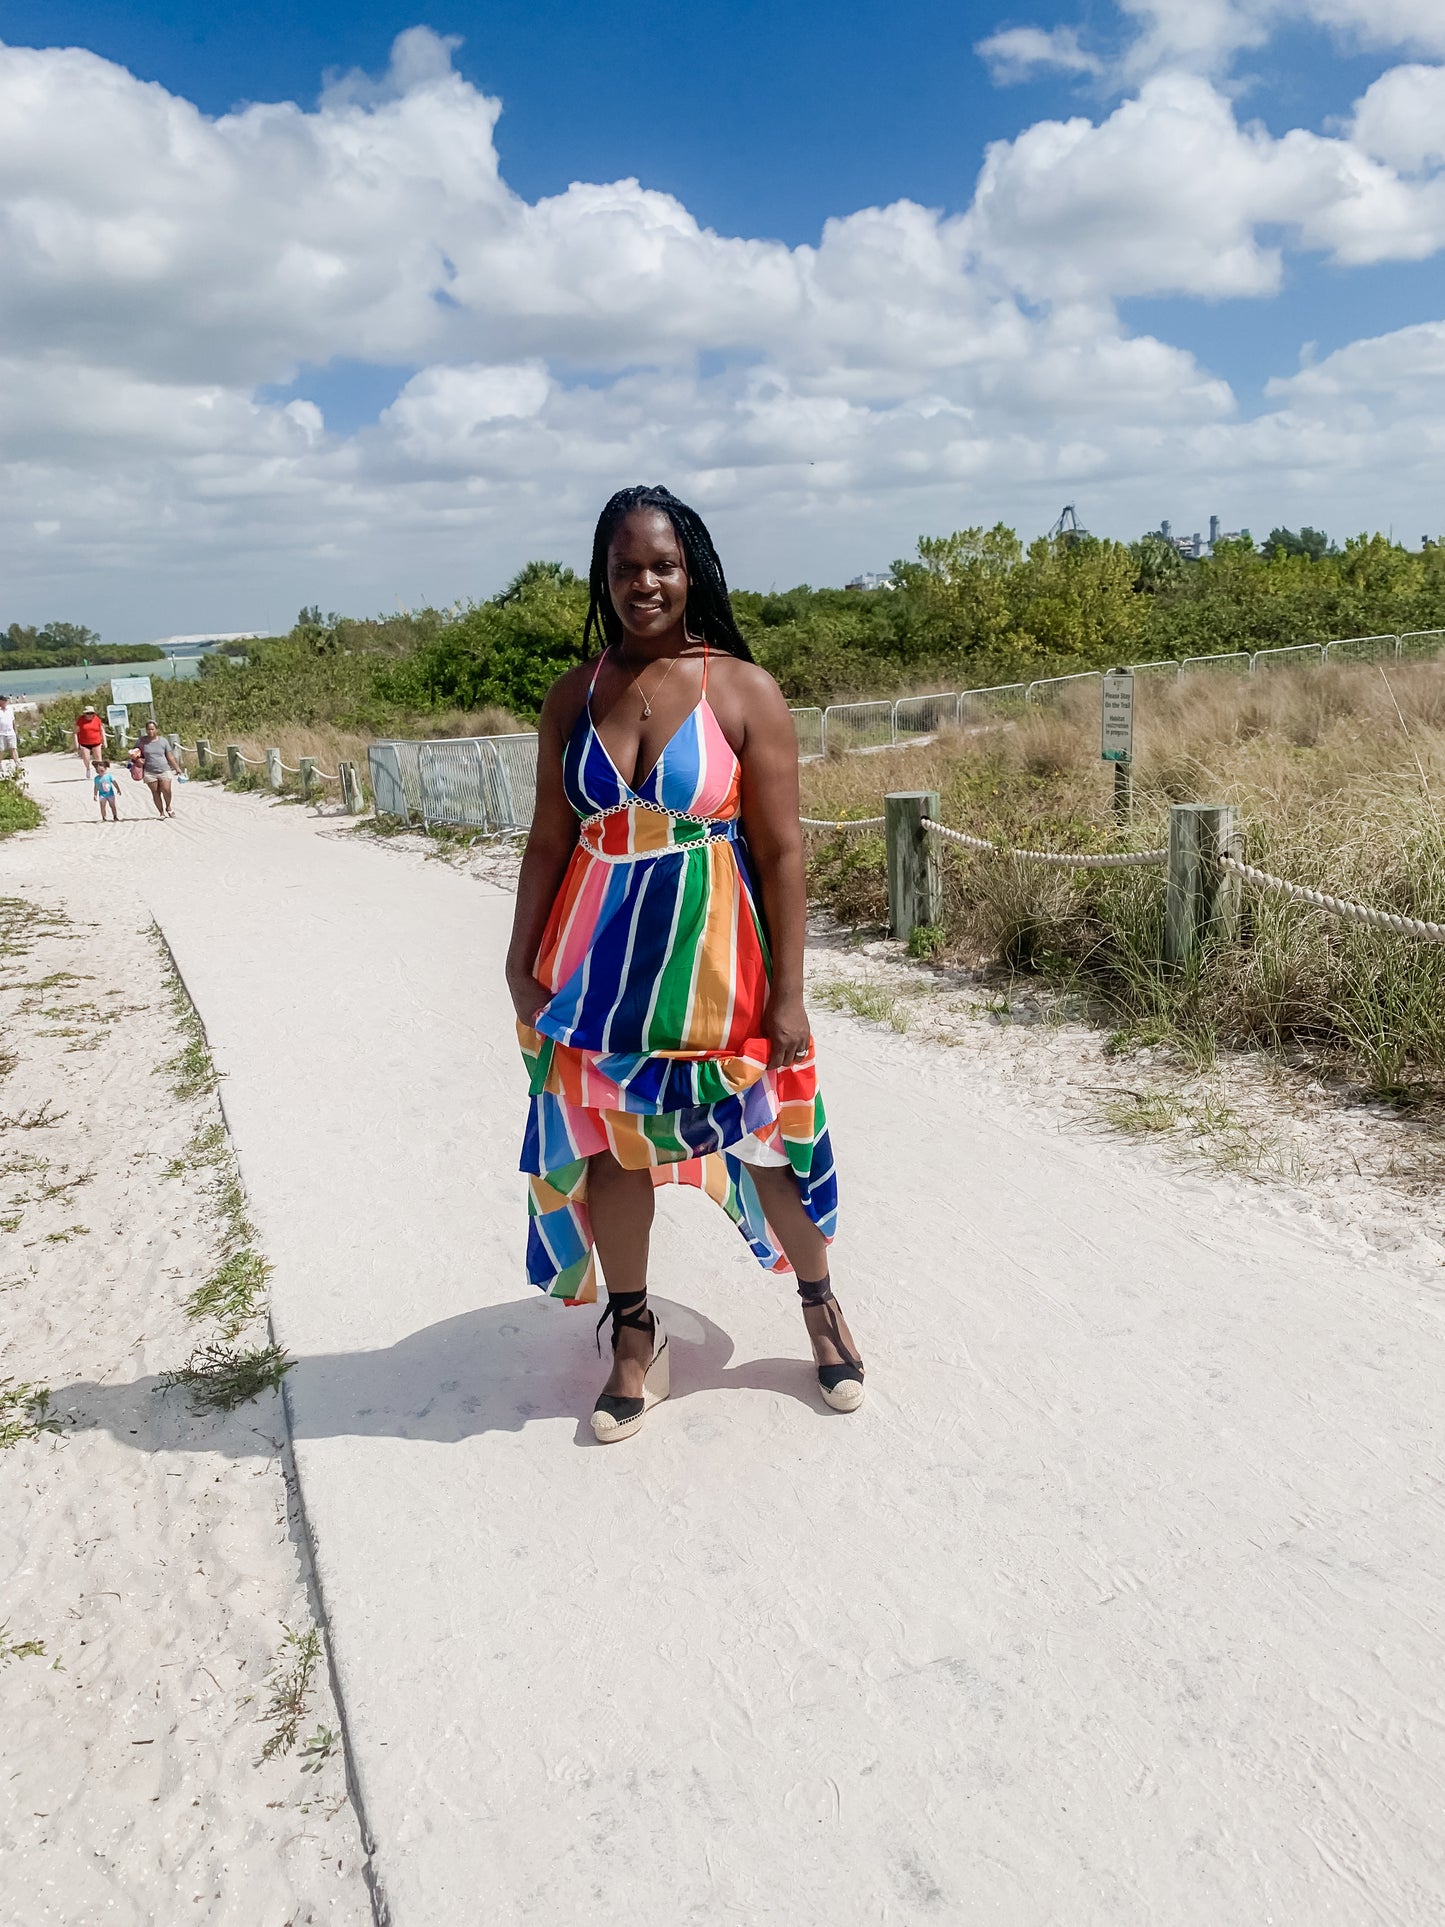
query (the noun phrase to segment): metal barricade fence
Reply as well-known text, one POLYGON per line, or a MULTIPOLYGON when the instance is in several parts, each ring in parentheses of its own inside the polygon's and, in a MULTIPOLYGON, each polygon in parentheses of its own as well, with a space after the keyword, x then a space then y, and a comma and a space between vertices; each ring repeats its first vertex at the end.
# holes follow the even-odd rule
POLYGON ((1324 661, 1324 646, 1316 643, 1271 648, 1254 652, 1252 658, 1252 668, 1254 672, 1301 666, 1309 663, 1318 664, 1324 661))
POLYGON ((1187 658, 1181 662, 1181 674, 1198 673, 1250 674, 1252 669, 1252 657, 1247 651, 1187 658))
MULTIPOLYGON (((474 827, 493 832, 528 830, 536 804, 537 736, 531 731, 498 737, 376 742, 368 748, 369 769, 377 813, 401 820, 474 827)), ((1061 677, 899 699, 792 708, 800 755, 813 757, 829 749, 876 749, 930 734, 948 723, 975 724, 1059 702, 1072 690, 1101 683, 1101 671, 1087 671, 1061 677)), ((1236 674, 1332 661, 1367 662, 1396 657, 1425 660, 1445 654, 1445 629, 1294 645, 1251 653, 1239 652, 1130 665, 1134 675, 1176 677, 1200 672, 1236 674)))
POLYGON ((521 732, 504 736, 484 739, 493 748, 502 790, 501 803, 506 820, 498 827, 524 831, 530 829, 535 806, 538 751, 538 739, 535 732, 521 732))
POLYGON ((797 737, 799 756, 804 757, 821 756, 824 752, 824 710, 814 705, 790 709, 797 737))
POLYGON ((1400 638, 1392 634, 1340 639, 1328 643, 1322 648, 1325 662, 1341 660, 1348 662, 1374 662, 1397 657, 1400 651, 1400 638))
POLYGON ((957 719, 959 697, 957 691, 901 698, 894 703, 893 725, 895 742, 903 738, 932 735, 944 724, 954 724, 957 719))
POLYGON ((957 701, 957 719, 960 724, 978 723, 991 717, 1022 711, 1026 701, 1027 685, 1021 683, 987 687, 961 692, 957 701))
POLYGON ((1035 680, 1028 684, 1026 690, 1026 701, 1032 706, 1046 706, 1058 703, 1085 686, 1097 687, 1102 684, 1102 671, 1076 672, 1067 676, 1035 680))
POLYGON ((823 714, 824 749, 858 749, 890 746, 894 743, 893 702, 876 701, 831 705, 823 714))
POLYGON ((370 744, 368 751, 368 767, 376 814, 395 817, 406 823, 411 821, 413 812, 403 779, 401 752, 418 749, 417 745, 387 742, 370 744))

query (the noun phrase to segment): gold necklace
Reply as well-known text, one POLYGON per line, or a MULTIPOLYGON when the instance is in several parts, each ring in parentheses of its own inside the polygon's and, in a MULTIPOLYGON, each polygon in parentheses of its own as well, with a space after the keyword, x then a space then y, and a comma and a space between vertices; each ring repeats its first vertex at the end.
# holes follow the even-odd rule
MULTIPOLYGON (((652 712, 652 700, 642 688, 639 676, 631 676, 630 680, 642 701, 642 720, 650 719, 652 712)), ((660 693, 661 689, 681 658, 680 654, 674 657, 653 691, 654 698, 660 693)), ((626 665, 621 659, 619 651, 619 662, 626 674, 626 665)))

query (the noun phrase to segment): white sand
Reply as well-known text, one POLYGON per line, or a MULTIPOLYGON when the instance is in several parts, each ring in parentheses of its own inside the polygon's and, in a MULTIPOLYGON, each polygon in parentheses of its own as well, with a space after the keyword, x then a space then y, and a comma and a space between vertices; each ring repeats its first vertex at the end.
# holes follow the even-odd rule
MULTIPOLYGON (((180 823, 106 833, 61 821, 72 795, 35 763, 36 792, 58 807, 50 833, 0 850, 0 874, 43 874, 69 899, 152 904, 207 1022, 273 1282, 277 1332, 299 1360, 289 1379, 301 1479, 380 1882, 399 1927, 626 1920, 634 1926, 944 1921, 1145 1926, 1436 1921, 1445 1877, 1440 1428, 1444 1297, 1437 1248, 1406 1240, 1390 1252, 1301 1194, 1179 1170, 1156 1148, 1073 1130, 986 1052, 948 1051, 815 1010, 845 1197, 835 1275, 872 1366, 869 1406, 844 1420, 815 1400, 795 1308, 700 1198, 667 1198, 655 1243, 655 1282, 674 1341, 674 1397, 627 1447, 593 1448, 585 1418, 599 1378, 588 1316, 541 1302, 521 1281, 523 1198, 514 1173, 522 1087, 499 970, 511 911, 505 887, 360 842, 295 810, 187 789, 180 823)), ((123 1398, 99 1414, 126 1452, 123 1398)))
MULTIPOLYGON (((0 1618, 12 1642, 41 1641, 45 1651, 0 1668, 0 1920, 39 1927, 196 1920, 245 1927, 358 1926, 371 1917, 340 1747, 313 1772, 300 1751, 262 1763, 268 1674, 288 1625, 302 1632, 312 1623, 286 1475, 285 1416, 275 1395, 228 1416, 193 1417, 183 1393, 156 1394, 156 1380, 211 1332, 185 1318, 181 1301, 216 1265, 217 1233, 206 1171, 166 1180, 160 1172, 219 1111, 214 1096, 181 1104, 155 1069, 179 1049, 161 947, 123 875, 125 844, 150 832, 133 808, 104 853, 121 872, 87 882, 55 831, 0 845, 0 890, 57 909, 65 896, 73 921, 6 918, 12 948, 0 958, 0 1049, 17 1059, 0 1083, 0 1379, 48 1384, 63 1432, 0 1450, 0 1618), (47 1103, 55 1123, 22 1128, 47 1103)), ((300 1735, 341 1729, 322 1663, 300 1735)), ((44 790, 59 817, 86 792, 76 783, 44 790)))

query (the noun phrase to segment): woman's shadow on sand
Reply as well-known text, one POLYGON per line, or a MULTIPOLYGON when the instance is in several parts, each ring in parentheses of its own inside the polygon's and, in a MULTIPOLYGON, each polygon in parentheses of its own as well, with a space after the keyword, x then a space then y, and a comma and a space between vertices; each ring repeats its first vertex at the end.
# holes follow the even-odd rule
MULTIPOLYGON (((576 1420, 575 1443, 593 1445, 588 1415, 603 1377, 585 1307, 569 1314, 540 1296, 466 1312, 425 1328, 384 1349, 297 1357, 283 1381, 294 1440, 378 1436, 451 1444, 489 1432, 515 1432, 532 1423, 563 1418, 576 1420)), ((135 1450, 220 1450, 231 1456, 269 1456, 280 1443, 256 1424, 259 1408, 252 1404, 227 1415, 194 1415, 184 1387, 165 1388, 155 1375, 116 1385, 83 1380, 52 1388, 50 1410, 70 1430, 104 1429, 135 1450)), ((796 1399, 823 1420, 827 1413, 812 1394, 813 1371, 805 1357, 755 1359, 733 1366, 733 1339, 703 1314, 653 1295, 669 1338, 673 1401, 716 1390, 760 1390, 796 1399)))

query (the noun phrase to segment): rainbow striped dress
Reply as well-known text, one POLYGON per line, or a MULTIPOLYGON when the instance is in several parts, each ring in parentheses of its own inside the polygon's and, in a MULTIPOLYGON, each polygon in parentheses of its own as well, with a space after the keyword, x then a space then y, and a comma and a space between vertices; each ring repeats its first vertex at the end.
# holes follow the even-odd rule
POLYGON ((563 786, 580 820, 578 841, 542 940, 534 972, 552 994, 532 1025, 517 1025, 531 1089, 521 1168, 529 1180, 528 1277, 537 1288, 573 1304, 596 1300, 597 1286, 586 1195, 588 1156, 608 1149, 625 1168, 651 1168, 653 1182, 693 1184, 724 1207, 766 1270, 790 1269, 765 1219, 748 1164, 737 1149, 748 1138, 788 1158, 809 1216, 830 1239, 836 1222, 836 1181, 813 1049, 798 1064, 770 1071, 762 1021, 771 976, 767 938, 740 817, 740 768, 707 700, 705 658, 701 697, 637 790, 624 780, 595 731, 589 697, 563 754, 563 786))

